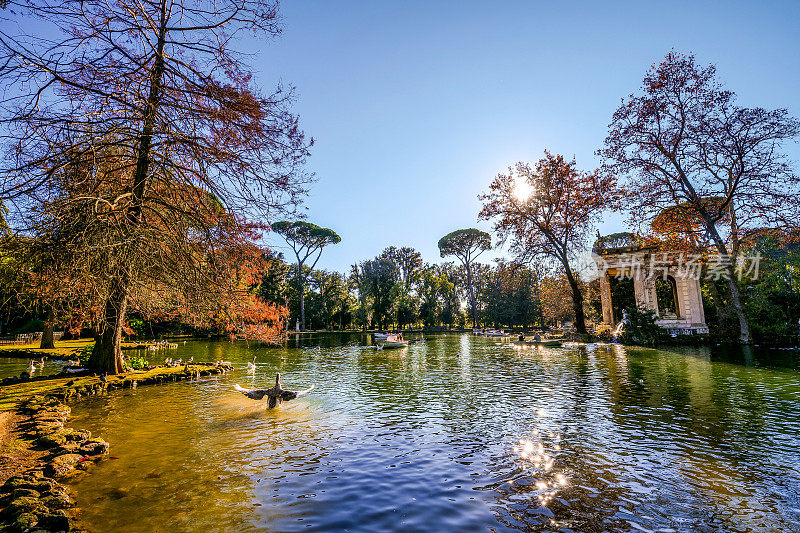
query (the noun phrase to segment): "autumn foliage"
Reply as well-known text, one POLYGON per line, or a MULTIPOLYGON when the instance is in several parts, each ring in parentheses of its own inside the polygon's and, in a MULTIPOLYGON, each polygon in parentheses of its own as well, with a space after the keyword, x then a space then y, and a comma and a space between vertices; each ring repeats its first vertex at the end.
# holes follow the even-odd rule
MULTIPOLYGON (((687 244, 696 248, 712 246, 719 255, 739 257, 743 237, 751 230, 762 227, 793 227, 800 216, 800 181, 783 150, 783 144, 800 134, 800 122, 789 115, 786 109, 749 108, 737 105, 735 93, 724 88, 717 79, 715 66, 700 66, 693 56, 670 52, 660 64, 654 65, 645 76, 640 91, 625 98, 614 114, 604 148, 600 150, 606 175, 625 176, 628 194, 626 204, 636 225, 652 222, 655 230, 680 245, 681 233, 687 244)), ((738 287, 729 280, 728 289, 731 304, 739 320, 741 343, 750 344, 751 338, 738 287)), ((729 278, 734 279, 735 259, 729 266, 729 278)))
MULTIPOLYGON (((38 22, 53 30, 46 36, 5 33, 0 42, 0 78, 4 92, 1 140, 8 157, 0 163, 3 179, 0 194, 12 206, 11 223, 18 232, 32 238, 38 273, 70 281, 71 288, 85 286, 85 305, 74 304, 92 323, 97 333, 91 366, 113 374, 122 370, 120 343, 130 311, 149 316, 179 316, 190 323, 222 325, 232 333, 272 338, 286 313, 257 300, 251 293, 259 269, 257 245, 261 223, 293 212, 302 199, 310 179, 303 168, 311 143, 299 128, 298 119, 288 110, 293 98, 291 88, 281 87, 262 95, 235 47, 239 33, 268 37, 279 34, 277 4, 272 0, 83 2, 79 0, 16 1, 13 15, 25 19, 27 28, 38 22)), ((74 298, 60 287, 48 291, 52 302, 74 298)))
POLYGON ((577 275, 572 264, 579 254, 585 250, 593 222, 597 221, 604 210, 618 206, 620 195, 614 175, 579 171, 574 161, 568 162, 561 156, 545 152, 545 156, 534 165, 519 163, 504 174, 499 174, 490 185, 489 192, 480 197, 484 204, 479 217, 494 221, 494 229, 504 241, 510 241, 512 252, 520 262, 542 261, 546 265, 559 267, 564 274, 571 289, 576 329, 582 333, 586 332, 582 295, 577 275), (520 190, 526 191, 526 195, 519 195, 520 190))

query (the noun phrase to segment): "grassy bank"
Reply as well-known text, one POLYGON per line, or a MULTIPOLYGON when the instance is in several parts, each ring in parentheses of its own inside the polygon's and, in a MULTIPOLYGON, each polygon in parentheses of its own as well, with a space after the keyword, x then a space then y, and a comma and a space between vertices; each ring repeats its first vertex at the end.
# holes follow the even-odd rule
POLYGON ((15 357, 37 359, 44 357, 52 359, 68 359, 73 357, 76 353, 95 341, 88 339, 81 339, 79 340, 57 341, 54 349, 43 349, 39 348, 39 343, 16 345, 4 345, 0 346, 0 357, 15 357))
POLYGON ((157 367, 151 370, 135 371, 108 377, 104 380, 97 376, 61 376, 25 381, 0 387, 0 411, 16 410, 20 403, 33 396, 50 396, 63 400, 73 399, 107 390, 130 388, 140 385, 147 385, 174 382, 222 373, 233 369, 232 365, 208 363, 197 363, 175 367, 157 367))
MULTIPOLYGON (((72 341, 56 341, 55 348, 45 349, 39 348, 39 343, 29 344, 16 344, 0 346, 0 357, 18 357, 30 359, 40 359, 45 356, 49 359, 70 359, 77 357, 77 353, 91 344, 94 344, 94 339, 79 339, 72 341)), ((134 350, 146 348, 148 344, 137 342, 122 342, 122 350, 134 350)))
MULTIPOLYGON (((0 346, 0 357, 13 357, 33 359, 39 359, 43 357, 50 359, 69 359, 76 358, 78 353, 88 346, 94 343, 94 339, 81 339, 75 340, 59 341, 55 342, 55 348, 51 349, 41 349, 38 343, 14 345, 4 345, 0 346)), ((142 349, 146 348, 147 344, 136 342, 122 342, 122 350, 142 349)))

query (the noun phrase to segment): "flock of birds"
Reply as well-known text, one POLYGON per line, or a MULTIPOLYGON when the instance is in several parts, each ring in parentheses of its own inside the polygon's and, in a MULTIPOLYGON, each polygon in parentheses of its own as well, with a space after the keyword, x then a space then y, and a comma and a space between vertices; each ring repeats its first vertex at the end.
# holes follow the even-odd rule
POLYGON ((184 362, 183 359, 178 359, 174 360, 171 358, 164 358, 164 365, 168 367, 177 367, 183 365, 187 365, 193 363, 194 358, 193 356, 184 362))
MULTIPOLYGON (((149 351, 155 351, 163 349, 177 349, 179 345, 176 343, 171 343, 164 340, 153 343, 147 344, 145 348, 149 351)), ((186 341, 183 342, 186 344, 186 341)))
MULTIPOLYGON (((35 376, 36 371, 42 372, 47 358, 43 356, 42 358, 38 360, 30 359, 28 367, 25 370, 29 377, 35 376)), ((86 369, 79 368, 81 362, 77 360, 65 360, 61 362, 65 365, 62 371, 66 373, 71 373, 80 372, 86 369)))
MULTIPOLYGON (((270 408, 275 407, 283 401, 293 400, 308 393, 314 389, 314 385, 307 389, 298 391, 282 389, 280 379, 280 374, 277 374, 275 386, 268 389, 246 389, 238 384, 234 384, 234 389, 250 399, 260 400, 266 397, 270 408)), ((64 360, 63 373, 75 373, 87 371, 82 367, 79 360, 64 360)), ((42 371, 47 357, 43 357, 39 360, 30 359, 29 364, 26 370, 27 374, 32 377, 37 370, 42 371)), ((164 358, 164 365, 168 367, 176 367, 191 364, 194 360, 193 356, 185 361, 182 359, 164 358)), ((147 350, 155 350, 165 348, 177 348, 178 344, 160 342, 153 345, 148 345, 147 350)), ((247 363, 246 369, 248 374, 255 374, 256 368, 256 357, 247 363)), ((217 361, 214 366, 231 365, 230 361, 217 361)), ((102 378, 105 382, 105 373, 102 378)), ((285 361, 285 356, 280 359, 285 361)))
MULTIPOLYGON (((80 360, 63 360, 64 366, 61 373, 67 373, 72 374, 86 371, 88 369, 81 367, 80 360)), ((28 366, 25 371, 30 378, 35 374, 37 370, 41 373, 47 358, 43 356, 39 361, 31 359, 28 366)), ((162 349, 177 349, 179 345, 176 343, 171 343, 164 340, 147 344, 146 349, 149 351, 154 351, 162 349)), ((171 358, 166 358, 164 362, 166 366, 173 367, 179 366, 183 364, 189 364, 193 362, 194 358, 192 357, 185 362, 181 359, 174 360, 171 358)), ((186 341, 182 342, 185 346, 186 341)), ((123 361, 125 357, 123 354, 123 361)))

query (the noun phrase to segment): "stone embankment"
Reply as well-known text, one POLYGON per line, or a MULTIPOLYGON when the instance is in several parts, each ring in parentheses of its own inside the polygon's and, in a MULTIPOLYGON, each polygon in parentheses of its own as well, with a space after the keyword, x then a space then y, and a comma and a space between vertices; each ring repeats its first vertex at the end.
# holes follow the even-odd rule
POLYGON ((13 532, 36 531, 71 531, 73 518, 76 512, 74 502, 67 488, 61 482, 81 471, 85 470, 108 453, 110 444, 101 438, 92 437, 89 431, 65 427, 71 411, 70 407, 53 397, 34 396, 21 404, 19 410, 23 418, 18 424, 18 428, 31 447, 43 452, 34 466, 16 474, 6 480, 0 489, 0 504, 2 508, 2 530, 13 532))
POLYGON ((0 488, 0 532, 47 532, 76 531, 73 521, 78 512, 75 501, 63 482, 86 471, 93 465, 107 458, 111 444, 85 430, 66 426, 72 409, 66 404, 88 395, 119 389, 189 380, 226 372, 234 368, 226 363, 200 363, 178 367, 160 367, 149 370, 106 377, 91 376, 65 377, 24 381, 0 387, 0 410, 13 418, 12 437, 3 446, 7 450, 0 450, 0 458, 20 467, 5 472, 5 481, 0 488))

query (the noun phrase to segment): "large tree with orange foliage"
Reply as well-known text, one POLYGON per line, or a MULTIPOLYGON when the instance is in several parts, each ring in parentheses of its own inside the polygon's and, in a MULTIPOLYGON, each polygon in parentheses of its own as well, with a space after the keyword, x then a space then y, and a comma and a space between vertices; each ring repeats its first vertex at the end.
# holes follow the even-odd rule
POLYGON ((280 32, 275 0, 165 0, 94 2, 76 0, 8 0, 8 17, 26 21, 22 24, 7 24, 0 33, 1 141, 5 152, 0 167, 0 199, 8 200, 10 225, 44 245, 55 242, 64 253, 54 258, 51 271, 83 276, 100 305, 92 366, 111 374, 122 370, 120 343, 128 310, 164 301, 159 307, 206 317, 212 307, 235 318, 231 323, 247 331, 245 315, 256 320, 263 309, 237 297, 245 294, 246 280, 225 278, 238 270, 229 258, 252 248, 261 228, 248 222, 284 216, 300 202, 308 179, 302 168, 310 143, 299 128, 297 117, 288 110, 293 92, 281 87, 265 96, 253 85, 249 71, 234 48, 240 33, 270 38, 280 32), (36 35, 12 33, 16 27, 38 29, 36 35))
POLYGON ((510 240, 512 252, 520 262, 529 262, 535 259, 543 259, 562 268, 570 288, 576 328, 579 333, 586 333, 583 298, 577 274, 572 265, 578 254, 585 250, 592 225, 606 208, 615 207, 620 196, 613 176, 579 171, 574 161, 568 162, 560 155, 553 155, 545 150, 545 156, 533 166, 527 163, 519 163, 504 174, 499 174, 491 184, 489 192, 479 197, 484 203, 479 218, 494 220, 494 228, 503 240, 510 240))
POLYGON ((702 229, 702 237, 723 257, 728 258, 728 285, 731 303, 739 321, 741 343, 750 344, 751 337, 735 278, 736 260, 740 254, 741 239, 748 229, 763 226, 796 226, 800 210, 800 181, 782 150, 782 143, 800 134, 800 123, 784 109, 771 110, 737 106, 734 92, 724 89, 716 79, 716 67, 698 65, 693 56, 670 52, 660 64, 654 66, 646 75, 640 92, 625 99, 614 114, 604 148, 599 153, 604 158, 607 175, 627 175, 628 205, 635 221, 651 221, 666 209, 673 209, 672 223, 681 218, 702 229))

